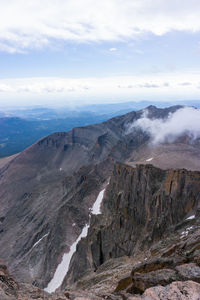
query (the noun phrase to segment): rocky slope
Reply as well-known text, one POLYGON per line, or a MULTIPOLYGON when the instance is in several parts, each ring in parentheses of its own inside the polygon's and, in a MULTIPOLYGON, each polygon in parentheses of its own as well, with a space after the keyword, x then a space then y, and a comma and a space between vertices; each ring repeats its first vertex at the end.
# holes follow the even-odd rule
POLYGON ((63 291, 50 295, 44 291, 29 284, 16 282, 9 274, 6 266, 1 262, 0 267, 0 300, 32 299, 61 300, 67 299, 76 300, 95 300, 106 299, 115 300, 120 299, 129 300, 144 299, 148 300, 163 299, 188 299, 198 300, 200 296, 200 186, 200 171, 188 171, 184 169, 176 170, 163 170, 150 165, 139 165, 134 168, 128 165, 117 163, 107 186, 102 205, 102 214, 92 215, 88 235, 80 241, 71 262, 69 271, 62 287, 63 291))
POLYGON ((29 284, 21 283, 18 282, 11 276, 10 275, 7 267, 1 260, 0 265, 0 299, 3 300, 31 300, 35 299, 42 300, 64 300, 67 298, 63 295, 54 295, 52 296, 40 289, 29 284))
POLYGON ((94 216, 91 221, 91 226, 87 238, 80 243, 76 253, 77 259, 74 256, 68 276, 70 282, 77 281, 83 274, 86 270, 91 269, 95 271, 98 267, 111 258, 123 256, 132 256, 140 251, 144 251, 154 243, 169 235, 169 233, 174 231, 174 227, 186 218, 190 214, 196 214, 200 206, 200 172, 193 172, 184 170, 170 170, 166 171, 149 165, 138 165, 135 169, 127 165, 118 164, 115 165, 113 175, 107 188, 103 203, 103 216, 94 216))
POLYGON ((88 236, 79 243, 75 254, 71 262, 70 269, 63 285, 74 286, 74 289, 92 290, 96 295, 103 296, 109 295, 110 299, 128 299, 133 294, 144 294, 140 299, 200 299, 196 297, 192 298, 196 292, 200 296, 198 284, 200 281, 200 173, 184 170, 162 170, 151 165, 138 165, 135 169, 127 165, 117 164, 115 168, 103 200, 103 215, 92 216, 88 236), (176 290, 178 296, 184 289, 190 294, 189 298, 164 298, 171 290, 176 290), (167 286, 165 288, 158 286, 167 286), (147 290, 153 287, 157 288, 147 290))
MULTIPOLYGON (((79 235, 84 226, 89 221, 89 209, 93 204, 99 192, 105 185, 111 175, 115 161, 130 162, 134 164, 138 161, 147 159, 149 154, 149 136, 140 130, 134 130, 128 134, 126 129, 129 124, 141 117, 144 111, 138 111, 114 118, 106 122, 91 126, 76 128, 66 133, 55 133, 39 141, 7 163, 2 165, 0 169, 0 256, 8 266, 11 273, 20 281, 28 282, 40 287, 44 288, 52 277, 64 253, 69 251, 69 248, 79 235)), ((185 147, 172 163, 174 168, 183 161, 183 165, 189 161, 183 159, 190 149, 191 156, 190 166, 200 169, 200 159, 197 164, 196 154, 200 152, 198 142, 192 144, 186 139, 178 141, 175 148, 167 152, 172 154, 185 147)), ((96 268, 108 258, 132 253, 130 250, 132 246, 136 247, 134 239, 130 241, 124 240, 124 246, 110 249, 107 244, 103 258, 100 250, 91 267, 96 268)), ((175 111, 181 107, 173 107, 165 109, 158 109, 152 106, 148 108, 149 118, 166 118, 170 112, 175 111)), ((159 159, 159 167, 166 162, 166 157, 159 159)), ((100 234, 97 244, 93 246, 98 248, 102 238, 100 234)), ((145 244, 145 240, 138 242, 138 246, 145 244)), ((159 173, 162 179, 164 170, 159 173)), ((125 230, 121 229, 121 233, 125 235, 125 230)), ((152 211, 146 211, 147 216, 152 211)))
MULTIPOLYGON (((127 116, 105 123, 84 128, 76 128, 67 133, 56 133, 40 141, 20 154, 0 170, 0 197, 1 201, 0 218, 1 222, 0 227, 0 257, 8 264, 10 271, 22 280, 33 282, 38 285, 44 287, 52 276, 64 252, 68 251, 69 247, 77 237, 88 220, 88 212, 94 201, 101 187, 110 175, 111 167, 115 159, 125 160, 131 148, 126 144, 130 142, 125 137, 123 131, 123 124, 126 118, 130 119, 134 118, 135 113, 127 116), (72 228, 73 223, 77 224, 72 228)), ((132 144, 137 146, 137 138, 132 144)))

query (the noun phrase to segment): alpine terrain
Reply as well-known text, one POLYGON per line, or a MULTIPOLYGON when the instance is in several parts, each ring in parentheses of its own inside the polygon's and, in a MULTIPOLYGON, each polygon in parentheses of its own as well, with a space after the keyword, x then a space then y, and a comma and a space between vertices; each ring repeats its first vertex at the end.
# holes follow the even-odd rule
POLYGON ((154 106, 149 106, 145 109, 131 112, 111 119, 103 123, 75 128, 67 132, 56 132, 40 140, 22 152, 11 157, 0 159, 0 299, 10 300, 41 299, 75 299, 79 300, 118 299, 200 299, 200 133, 191 120, 184 117, 186 110, 193 120, 199 116, 199 110, 192 107, 175 106, 159 109, 154 106))

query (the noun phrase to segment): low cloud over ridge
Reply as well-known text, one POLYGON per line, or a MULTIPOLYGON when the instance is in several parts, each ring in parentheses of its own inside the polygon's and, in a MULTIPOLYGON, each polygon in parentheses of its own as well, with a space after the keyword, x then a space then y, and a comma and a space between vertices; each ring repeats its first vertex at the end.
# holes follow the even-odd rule
POLYGON ((148 110, 145 110, 143 117, 139 119, 135 122, 129 127, 128 132, 129 132, 134 128, 140 128, 151 136, 151 143, 155 145, 160 143, 167 142, 173 142, 179 137, 185 134, 189 135, 193 139, 200 138, 200 110, 192 107, 185 107, 180 109, 173 113, 170 113, 167 119, 163 120, 164 119, 150 119, 148 116, 148 110))

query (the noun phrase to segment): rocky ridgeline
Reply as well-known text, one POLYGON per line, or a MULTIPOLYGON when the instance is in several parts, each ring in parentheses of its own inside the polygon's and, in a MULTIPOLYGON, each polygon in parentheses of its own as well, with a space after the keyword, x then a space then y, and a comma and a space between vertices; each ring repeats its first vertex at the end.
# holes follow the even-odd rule
POLYGON ((34 284, 42 288, 47 286, 63 256, 80 234, 89 217, 89 209, 93 204, 99 192, 111 173, 115 160, 125 161, 129 156, 132 149, 140 146, 148 138, 143 134, 128 138, 125 134, 124 124, 128 123, 141 116, 142 112, 132 113, 112 119, 104 123, 79 128, 75 128, 68 132, 55 133, 42 139, 18 155, 0 169, 0 256, 5 262, 14 276, 22 281, 34 284))
POLYGON ((139 165, 135 168, 117 163, 103 199, 103 214, 92 217, 88 235, 85 239, 81 240, 73 257, 70 265, 70 269, 63 285, 80 289, 93 291, 95 295, 112 299, 137 299, 130 295, 142 295, 140 299, 148 299, 144 297, 156 297, 151 299, 176 299, 183 292, 191 296, 182 299, 200 299, 192 296, 191 291, 200 295, 200 266, 200 227, 199 216, 200 194, 200 172, 195 172, 184 170, 162 170, 151 165, 139 165), (174 291, 174 298, 163 298, 170 291, 174 291))

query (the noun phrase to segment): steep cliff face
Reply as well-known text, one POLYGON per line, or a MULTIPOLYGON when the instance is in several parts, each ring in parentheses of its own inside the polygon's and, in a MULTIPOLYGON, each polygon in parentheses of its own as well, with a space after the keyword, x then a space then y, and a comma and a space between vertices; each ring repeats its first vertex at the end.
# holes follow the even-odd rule
POLYGON ((200 172, 195 172, 184 170, 164 170, 156 168, 151 165, 139 165, 134 168, 130 166, 119 163, 115 165, 114 171, 104 197, 103 204, 103 214, 92 217, 90 226, 88 236, 79 243, 75 254, 72 260, 66 281, 69 284, 75 282, 90 271, 94 272, 104 263, 110 259, 125 256, 134 256, 149 249, 152 245, 166 238, 175 231, 176 226, 191 214, 198 216, 200 205, 200 172))

